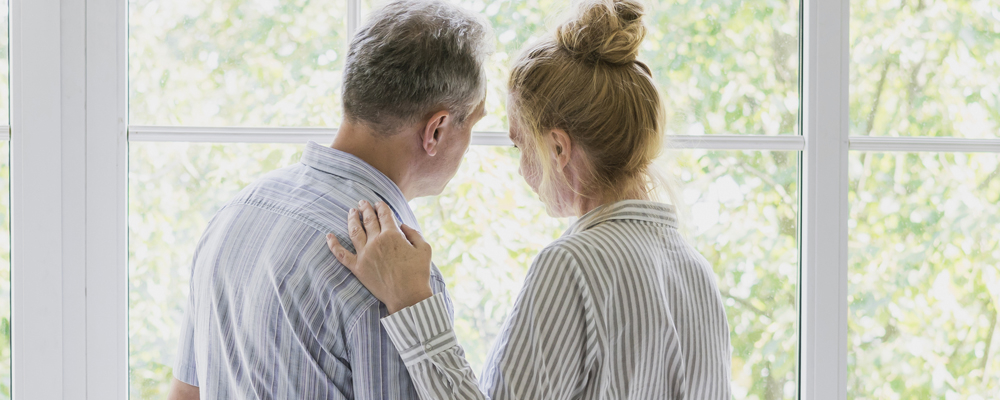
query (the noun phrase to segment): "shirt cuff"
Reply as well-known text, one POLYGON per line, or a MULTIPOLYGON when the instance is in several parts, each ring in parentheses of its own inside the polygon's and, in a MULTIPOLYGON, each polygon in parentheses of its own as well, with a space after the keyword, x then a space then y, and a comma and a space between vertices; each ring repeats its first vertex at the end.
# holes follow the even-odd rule
POLYGON ((407 367, 420 363, 452 347, 457 346, 457 339, 454 333, 452 322, 448 315, 446 303, 444 295, 439 293, 410 307, 405 308, 382 319, 381 322, 402 358, 407 367))

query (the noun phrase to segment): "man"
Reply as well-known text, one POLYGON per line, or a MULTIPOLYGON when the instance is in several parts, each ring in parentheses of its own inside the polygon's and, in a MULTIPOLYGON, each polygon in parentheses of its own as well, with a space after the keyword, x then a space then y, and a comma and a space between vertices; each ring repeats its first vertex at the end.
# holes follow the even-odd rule
MULTIPOLYGON (((417 399, 403 362, 379 322, 388 312, 329 251, 324 236, 332 231, 350 246, 345 222, 348 209, 384 201, 399 220, 414 227, 419 226, 406 202, 416 197, 439 194, 457 170, 470 141, 472 126, 482 118, 486 84, 483 63, 490 50, 490 29, 479 18, 439 0, 394 2, 374 13, 352 41, 345 68, 343 87, 344 120, 331 147, 309 142, 299 164, 271 172, 243 190, 213 218, 200 241, 193 260, 190 297, 182 330, 170 399, 242 399, 417 399)), ((433 291, 447 296, 441 274, 435 267, 430 280, 433 291)))

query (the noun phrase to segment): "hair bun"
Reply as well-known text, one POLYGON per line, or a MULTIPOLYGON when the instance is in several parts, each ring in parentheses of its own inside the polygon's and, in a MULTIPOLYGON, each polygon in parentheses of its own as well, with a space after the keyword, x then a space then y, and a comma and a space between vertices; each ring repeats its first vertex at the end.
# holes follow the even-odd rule
POLYGON ((557 43, 576 57, 588 62, 604 62, 614 64, 627 64, 635 61, 639 51, 639 47, 646 33, 646 28, 641 20, 645 10, 639 0, 584 0, 579 3, 578 10, 574 17, 557 28, 556 37, 557 43))

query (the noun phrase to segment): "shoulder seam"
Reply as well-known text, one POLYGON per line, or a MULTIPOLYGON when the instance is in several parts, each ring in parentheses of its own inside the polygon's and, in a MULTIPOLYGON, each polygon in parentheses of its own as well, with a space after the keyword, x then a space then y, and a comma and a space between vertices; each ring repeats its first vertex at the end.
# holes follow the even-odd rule
POLYGON ((298 221, 322 233, 327 233, 327 229, 321 223, 294 213, 287 209, 260 199, 251 199, 247 198, 234 201, 227 205, 227 207, 231 205, 235 206, 242 205, 256 208, 282 216, 298 221))
MULTIPOLYGON (((361 318, 365 315, 364 311, 357 313, 352 322, 351 320, 348 325, 347 332, 348 336, 351 336, 356 330, 361 318)), ((379 301, 373 296, 373 298, 364 304, 364 308, 358 310, 366 310, 379 301)))

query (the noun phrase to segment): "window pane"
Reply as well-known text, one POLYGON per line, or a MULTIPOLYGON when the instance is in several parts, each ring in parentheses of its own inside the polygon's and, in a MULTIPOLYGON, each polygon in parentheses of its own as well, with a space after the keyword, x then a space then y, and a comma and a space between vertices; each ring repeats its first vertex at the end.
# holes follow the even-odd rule
POLYGON ((266 0, 248 1, 230 0, 208 1, 182 0, 129 0, 129 56, 130 124, 150 125, 273 126, 338 126, 342 111, 340 105, 340 85, 343 61, 346 49, 344 12, 347 4, 304 0, 278 1, 266 0))
POLYGON ((684 150, 672 153, 660 163, 684 184, 680 192, 686 211, 682 210, 682 230, 715 270, 729 322, 732 347, 732 386, 734 398, 795 399, 797 391, 797 281, 798 277, 797 222, 798 195, 797 182, 797 152, 759 152, 684 150))
POLYGON ((8 24, 9 0, 0 0, 0 125, 9 125, 9 82, 8 37, 9 33, 8 24))
MULTIPOLYGON (((10 183, 9 162, 10 150, 9 141, 0 141, 0 400, 11 399, 11 325, 10 236, 10 210, 9 206, 10 192, 10 183)), ((8 131, 4 135, 9 134, 9 101, 8 20, 9 2, 5 0, 0 0, 0 126, 8 131)))
POLYGON ((10 318, 11 314, 10 259, 10 206, 9 202, 10 185, 9 162, 10 147, 8 141, 1 141, 0 146, 0 399, 10 399, 11 395, 11 325, 10 318))
POLYGON ((995 0, 909 0, 903 1, 851 0, 851 89, 850 94, 851 134, 882 136, 950 136, 976 138, 997 137, 1000 112, 1000 55, 994 50, 1000 47, 1000 8, 995 0))
MULTIPOLYGON (((669 129, 671 134, 798 134, 798 24, 799 1, 732 0, 718 1, 698 0, 683 2, 658 0, 647 2, 647 24, 649 30, 640 57, 653 71, 670 113, 669 129)), ((510 66, 523 46, 553 30, 570 4, 568 0, 509 1, 453 0, 468 9, 486 16, 497 34, 497 51, 489 66, 488 116, 477 126, 477 130, 497 130, 506 128, 505 99, 506 80, 510 66)), ((364 11, 383 4, 384 0, 363 0, 364 11)))
POLYGON ((916 398, 1000 398, 1000 341, 996 331, 998 306, 1000 302, 1000 164, 1000 156, 993 154, 911 153, 854 153, 850 157, 851 189, 850 198, 849 276, 848 397, 857 399, 916 398))
POLYGON ((670 116, 670 134, 761 134, 765 135, 798 134, 798 64, 799 0, 703 0, 687 1, 657 0, 649 2, 652 15, 647 21, 650 29, 640 57, 648 62, 664 96, 670 116))

